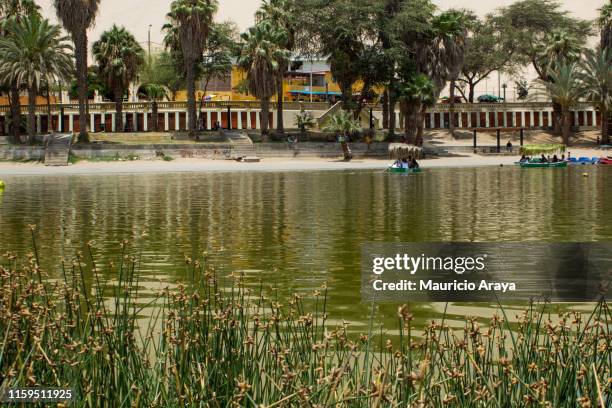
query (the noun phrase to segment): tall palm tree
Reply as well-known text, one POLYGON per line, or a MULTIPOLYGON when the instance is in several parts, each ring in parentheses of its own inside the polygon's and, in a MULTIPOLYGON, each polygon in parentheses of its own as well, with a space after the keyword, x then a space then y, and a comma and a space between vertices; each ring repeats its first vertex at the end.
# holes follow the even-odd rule
POLYGON ((278 76, 285 62, 290 58, 290 52, 282 47, 285 42, 286 31, 275 28, 270 21, 262 21, 241 35, 242 49, 237 63, 247 74, 248 90, 261 101, 261 131, 263 139, 266 140, 269 132, 269 106, 270 98, 278 91, 278 76))
POLYGON ((123 100, 125 93, 128 88, 130 83, 135 80, 140 69, 145 64, 144 51, 133 35, 123 27, 118 27, 114 24, 111 29, 103 33, 100 39, 94 43, 92 49, 94 57, 97 63, 100 75, 104 78, 108 86, 113 92, 116 106, 115 125, 118 132, 123 132, 124 128, 123 117, 123 100))
MULTIPOLYGON (((13 0, 9 1, 0 1, 0 38, 5 36, 10 32, 5 28, 15 20, 19 20, 25 16, 34 15, 40 16, 40 7, 36 4, 34 0, 13 0)), ((7 91, 9 96, 10 114, 10 131, 12 142, 16 144, 20 143, 21 110, 20 105, 20 91, 19 84, 15 83, 7 83, 2 85, 7 91)))
POLYGON ((351 135, 361 130, 362 129, 359 123, 349 111, 342 110, 329 118, 328 123, 324 126, 323 130, 335 133, 339 140, 343 151, 344 159, 349 161, 353 158, 348 144, 348 140, 351 135))
POLYGON ((159 84, 152 83, 150 84, 146 84, 144 87, 146 94, 146 98, 152 102, 152 115, 153 123, 152 130, 157 133, 158 129, 158 102, 168 98, 168 92, 165 87, 159 84))
MULTIPOLYGON (((582 50, 582 45, 575 36, 564 30, 556 29, 546 35, 539 47, 540 51, 537 58, 538 60, 534 65, 538 71, 539 78, 544 81, 552 81, 552 77, 549 72, 554 72, 559 64, 565 64, 569 62, 577 62, 580 58, 582 50)), ((553 131, 555 135, 561 135, 563 127, 562 118, 562 106, 553 100, 553 131)))
POLYGON ((73 71, 71 47, 67 42, 67 38, 62 36, 60 27, 53 25, 36 15, 32 15, 19 20, 15 20, 9 25, 10 35, 0 39, 0 77, 3 81, 23 84, 28 90, 28 114, 27 129, 30 142, 33 142, 36 131, 36 118, 35 113, 37 93, 43 81, 49 82, 52 77, 68 78, 73 71))
POLYGON ((450 10, 437 16, 432 24, 433 28, 434 39, 432 43, 434 60, 436 67, 432 72, 435 76, 439 76, 438 83, 439 93, 446 82, 450 80, 450 106, 449 127, 451 132, 454 132, 455 123, 454 115, 456 82, 460 74, 463 67, 467 36, 468 36, 468 16, 465 12, 456 10, 450 10))
POLYGON ((580 77, 585 95, 600 111, 602 120, 602 135, 601 140, 602 144, 609 144, 610 140, 609 135, 609 117, 612 106, 612 49, 608 50, 599 48, 597 51, 587 51, 582 64, 583 72, 580 77))
POLYGON ((88 135, 87 131, 88 125, 87 114, 88 92, 87 78, 88 48, 87 29, 92 26, 99 7, 100 0, 54 0, 54 3, 57 15, 63 26, 71 35, 74 45, 74 50, 76 62, 76 75, 78 87, 79 113, 79 140, 84 142, 88 141, 88 135))
POLYGON ((603 49, 612 49, 612 1, 610 1, 600 9, 600 15, 598 23, 601 29, 601 42, 600 47, 603 49))
POLYGON ((549 72, 550 81, 538 80, 545 88, 552 100, 557 103, 561 110, 561 120, 563 141, 565 145, 570 145, 571 125, 571 108, 577 104, 579 100, 584 94, 583 86, 580 81, 580 74, 577 63, 573 62, 562 62, 555 65, 555 69, 549 72))
POLYGON ((183 59, 183 63, 187 88, 188 106, 188 128, 190 138, 196 138, 196 126, 197 118, 195 93, 196 67, 203 57, 203 53, 214 15, 217 9, 217 0, 174 0, 171 5, 171 9, 167 16, 170 21, 170 26, 175 28, 176 32, 176 42, 175 46, 180 46, 180 51, 183 59))
POLYGON ((418 131, 421 126, 420 122, 424 121, 421 113, 424 107, 431 106, 435 101, 435 90, 433 82, 424 74, 418 74, 409 81, 403 83, 399 86, 398 93, 400 105, 400 109, 405 119, 405 142, 419 146, 422 145, 422 136, 418 131))
MULTIPOLYGON (((284 43, 279 45, 283 48, 289 51, 293 51, 295 47, 295 42, 296 32, 294 15, 292 12, 292 7, 295 3, 290 0, 264 0, 256 14, 257 21, 269 21, 278 28, 285 31, 286 36, 282 37, 284 43)), ((276 129, 277 133, 284 133, 284 127, 283 114, 284 92, 283 85, 284 77, 289 67, 289 59, 282 61, 281 60, 277 78, 278 83, 277 88, 277 122, 276 129)))

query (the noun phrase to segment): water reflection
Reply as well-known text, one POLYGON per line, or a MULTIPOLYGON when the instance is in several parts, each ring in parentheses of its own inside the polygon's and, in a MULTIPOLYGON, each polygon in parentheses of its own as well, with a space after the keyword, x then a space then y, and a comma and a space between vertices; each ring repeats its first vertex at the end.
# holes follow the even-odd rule
MULTIPOLYGON (((132 240, 143 259, 139 279, 146 297, 160 286, 159 280, 171 282, 188 278, 184 257, 199 258, 205 251, 223 275, 235 270, 244 271, 251 285, 278 286, 282 297, 296 291, 307 293, 326 283, 329 289, 328 311, 333 319, 353 321, 355 330, 368 323, 370 306, 359 304, 359 273, 361 244, 365 242, 541 241, 554 242, 604 241, 612 239, 612 171, 604 166, 589 168, 590 178, 581 177, 584 169, 526 171, 514 168, 438 169, 415 176, 391 175, 374 172, 176 174, 5 178, 7 187, 0 202, 0 248, 24 254, 31 250, 31 238, 26 232, 28 224, 37 224, 39 252, 44 255, 44 266, 58 275, 58 258, 72 256, 89 241, 94 240, 100 271, 119 258, 121 240, 132 240)), ((447 322, 458 324, 464 315, 491 316, 489 305, 451 305, 447 322)), ((439 316, 445 305, 420 303, 412 307, 418 323, 439 316)), ((396 304, 376 307, 377 316, 389 329, 395 326, 396 304)))

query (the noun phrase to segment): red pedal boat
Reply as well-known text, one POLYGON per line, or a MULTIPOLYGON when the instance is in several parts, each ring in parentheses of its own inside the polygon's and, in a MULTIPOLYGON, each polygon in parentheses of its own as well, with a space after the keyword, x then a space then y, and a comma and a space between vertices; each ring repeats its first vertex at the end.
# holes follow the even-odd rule
POLYGON ((599 161, 600 164, 608 165, 612 165, 612 157, 603 157, 605 158, 601 158, 599 161))

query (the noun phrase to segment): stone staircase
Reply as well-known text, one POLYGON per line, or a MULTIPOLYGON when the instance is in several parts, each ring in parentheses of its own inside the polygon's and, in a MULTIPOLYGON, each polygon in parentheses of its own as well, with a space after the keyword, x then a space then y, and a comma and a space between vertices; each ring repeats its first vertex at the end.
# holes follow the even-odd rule
POLYGON ((69 157, 72 140, 72 134, 62 134, 60 135, 50 135, 47 140, 46 145, 44 162, 46 166, 67 166, 68 164, 69 157))
POLYGON ((232 143, 233 147, 230 154, 230 159, 236 160, 241 159, 244 161, 259 161, 252 141, 246 133, 238 131, 232 131, 226 130, 222 132, 226 138, 232 143))
POLYGON ((318 129, 322 129, 327 119, 338 112, 341 108, 341 102, 338 102, 320 116, 320 117, 316 118, 318 129))

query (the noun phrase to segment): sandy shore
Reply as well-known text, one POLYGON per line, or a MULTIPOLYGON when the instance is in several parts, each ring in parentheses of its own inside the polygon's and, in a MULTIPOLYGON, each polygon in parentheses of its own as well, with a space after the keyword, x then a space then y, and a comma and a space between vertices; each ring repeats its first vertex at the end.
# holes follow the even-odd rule
MULTIPOLYGON (((85 175, 135 173, 135 174, 150 173, 209 172, 259 172, 311 171, 356 170, 384 170, 391 164, 391 160, 359 159, 348 162, 330 159, 265 159, 258 163, 240 163, 235 161, 227 160, 177 159, 169 162, 158 160, 126 161, 112 162, 91 162, 83 161, 64 167, 48 167, 38 163, 22 163, 0 162, 0 176, 55 175, 85 175)), ((421 160, 421 168, 468 167, 511 165, 518 161, 518 156, 503 156, 499 157, 471 155, 421 160)), ((586 149, 572 149, 572 156, 598 157, 602 155, 602 150, 586 149)))

